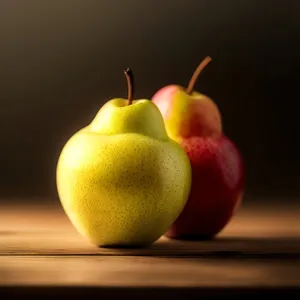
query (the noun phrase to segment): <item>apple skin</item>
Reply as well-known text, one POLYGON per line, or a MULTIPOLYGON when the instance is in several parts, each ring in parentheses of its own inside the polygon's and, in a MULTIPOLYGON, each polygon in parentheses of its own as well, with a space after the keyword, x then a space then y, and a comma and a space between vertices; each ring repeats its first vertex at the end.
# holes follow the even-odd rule
POLYGON ((156 92, 152 98, 152 100, 159 109, 163 117, 168 134, 173 140, 180 141, 187 138, 195 136, 214 138, 219 137, 222 133, 222 128, 221 115, 219 110, 215 103, 207 96, 194 91, 191 95, 187 94, 185 89, 183 87, 175 85, 168 85, 156 92))
POLYGON ((175 222, 167 232, 165 236, 187 238, 191 237, 205 239, 210 239, 221 231, 229 222, 242 199, 244 184, 244 166, 240 155, 235 145, 226 136, 222 136, 216 140, 198 137, 195 137, 184 140, 181 145, 189 156, 192 168, 192 186, 188 201, 183 211, 175 222))
POLYGON ((210 239, 220 233, 229 222, 242 201, 245 183, 245 176, 243 160, 237 146, 227 137, 222 132, 221 115, 218 108, 211 99, 202 94, 195 92, 190 95, 186 93, 183 87, 175 85, 170 85, 161 89, 153 95, 152 100, 158 107, 162 113, 169 136, 183 147, 190 160, 192 172, 192 181, 190 195, 184 209, 177 219, 165 234, 166 237, 175 238, 210 239))

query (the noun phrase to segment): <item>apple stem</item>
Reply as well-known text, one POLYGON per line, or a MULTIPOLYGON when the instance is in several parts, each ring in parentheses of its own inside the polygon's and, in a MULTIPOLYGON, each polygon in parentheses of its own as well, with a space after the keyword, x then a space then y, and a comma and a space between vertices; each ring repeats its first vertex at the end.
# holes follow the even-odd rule
POLYGON ((186 92, 189 94, 191 94, 192 93, 196 82, 199 76, 202 71, 208 64, 212 59, 210 56, 208 56, 204 58, 202 62, 200 62, 200 63, 194 72, 189 82, 186 92))
POLYGON ((124 70, 124 74, 125 74, 127 80, 128 92, 128 105, 131 105, 133 100, 134 84, 134 79, 132 70, 129 68, 128 68, 124 70))

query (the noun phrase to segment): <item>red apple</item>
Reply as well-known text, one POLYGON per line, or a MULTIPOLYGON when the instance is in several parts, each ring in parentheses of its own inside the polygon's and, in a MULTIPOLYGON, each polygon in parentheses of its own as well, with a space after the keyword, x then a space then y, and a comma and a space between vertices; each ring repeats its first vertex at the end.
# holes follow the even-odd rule
POLYGON ((199 65, 192 77, 187 88, 177 85, 171 85, 164 87, 155 93, 152 99, 162 113, 167 131, 170 137, 182 146, 190 159, 192 170, 192 182, 191 191, 186 206, 178 218, 165 235, 172 238, 211 238, 217 235, 229 222, 242 199, 244 188, 244 168, 241 155, 235 144, 223 134, 222 127, 221 115, 217 106, 212 99, 203 94, 193 91, 195 83, 200 73, 212 59, 207 56, 199 65))

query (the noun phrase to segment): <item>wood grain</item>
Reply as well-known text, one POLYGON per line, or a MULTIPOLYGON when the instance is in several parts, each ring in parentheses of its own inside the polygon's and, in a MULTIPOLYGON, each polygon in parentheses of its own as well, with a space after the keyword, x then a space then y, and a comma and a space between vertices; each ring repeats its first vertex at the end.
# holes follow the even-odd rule
POLYGON ((24 257, 0 257, 1 273, 1 283, 7 285, 43 285, 74 286, 79 285, 83 286, 152 287, 195 287, 199 286, 212 287, 250 287, 254 286, 273 287, 293 287, 300 284, 300 261, 265 261, 261 260, 249 261, 238 261, 234 259, 210 260, 199 258, 192 258, 188 259, 178 258, 136 257, 75 257, 67 257, 63 256, 55 257, 24 257))
POLYGON ((233 288, 237 289, 258 288, 300 288, 300 212, 298 206, 267 206, 249 205, 243 206, 217 239, 210 241, 185 241, 171 240, 163 237, 150 247, 141 249, 119 249, 99 248, 90 244, 75 231, 58 202, 35 204, 24 205, 18 204, 2 205, 0 212, 0 288, 0 292, 9 291, 9 287, 60 287, 64 287, 133 288, 216 288, 220 289, 233 288))
POLYGON ((284 207, 242 207, 222 233, 214 241, 183 241, 173 240, 163 237, 150 247, 141 249, 119 249, 99 248, 90 244, 80 235, 74 229, 58 202, 52 204, 33 204, 9 206, 3 206, 0 211, 0 255, 121 255, 174 256, 185 256, 240 257, 260 257, 267 258, 275 255, 288 258, 299 256, 300 230, 300 212, 298 206, 284 207))

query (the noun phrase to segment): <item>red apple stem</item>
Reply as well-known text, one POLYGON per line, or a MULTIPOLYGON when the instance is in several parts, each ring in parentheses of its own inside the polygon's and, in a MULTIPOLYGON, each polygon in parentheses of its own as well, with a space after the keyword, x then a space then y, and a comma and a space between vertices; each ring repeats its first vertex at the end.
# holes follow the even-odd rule
POLYGON ((209 56, 208 56, 204 58, 202 62, 200 62, 200 63, 194 72, 189 82, 186 92, 189 94, 191 94, 192 93, 197 80, 199 76, 202 71, 212 60, 213 59, 209 56))
POLYGON ((131 105, 133 100, 134 84, 134 79, 132 70, 129 68, 128 68, 124 70, 124 74, 125 74, 127 80, 128 92, 128 104, 126 105, 131 105))

